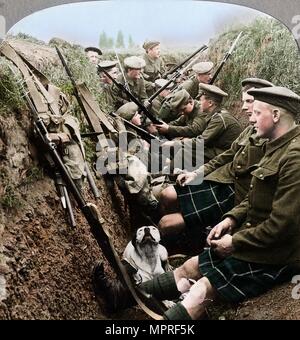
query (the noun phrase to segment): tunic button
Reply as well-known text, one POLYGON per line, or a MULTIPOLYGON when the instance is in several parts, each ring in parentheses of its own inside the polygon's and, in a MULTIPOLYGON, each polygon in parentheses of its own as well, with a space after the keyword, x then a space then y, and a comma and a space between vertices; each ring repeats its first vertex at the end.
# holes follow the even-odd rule
POLYGON ((250 187, 250 189, 253 189, 253 184, 251 184, 250 187))
POLYGON ((260 174, 259 177, 262 178, 265 176, 262 174, 260 174))
POLYGON ((240 154, 245 155, 245 152, 244 151, 240 154))
POLYGON ((239 164, 237 167, 237 169, 241 169, 242 168, 239 164))
POLYGON ((246 223, 246 227, 251 227, 252 226, 251 223, 247 222, 249 223, 246 223))

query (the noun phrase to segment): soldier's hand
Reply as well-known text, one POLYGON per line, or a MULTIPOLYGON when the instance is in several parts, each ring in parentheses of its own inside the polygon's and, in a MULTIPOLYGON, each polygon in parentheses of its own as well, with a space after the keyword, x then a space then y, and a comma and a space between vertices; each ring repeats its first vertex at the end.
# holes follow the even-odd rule
POLYGON ((155 124, 156 127, 159 133, 165 135, 163 134, 167 134, 169 129, 169 125, 165 123, 161 123, 163 124, 155 124))
POLYGON ((226 234, 219 240, 212 240, 211 242, 211 246, 214 250, 220 257, 225 258, 231 255, 234 249, 232 241, 232 236, 228 234, 226 234))
POLYGON ((190 173, 180 174, 177 178, 176 183, 181 186, 183 187, 187 185, 193 181, 197 178, 197 174, 194 172, 188 172, 190 173))
POLYGON ((150 108, 152 104, 149 100, 145 100, 143 104, 144 104, 145 108, 148 109, 150 108))
POLYGON ((226 217, 226 218, 214 227, 210 232, 207 238, 207 244, 210 246, 212 246, 212 242, 213 240, 217 240, 225 234, 228 233, 230 233, 232 230, 236 225, 236 221, 232 218, 230 217, 226 217))

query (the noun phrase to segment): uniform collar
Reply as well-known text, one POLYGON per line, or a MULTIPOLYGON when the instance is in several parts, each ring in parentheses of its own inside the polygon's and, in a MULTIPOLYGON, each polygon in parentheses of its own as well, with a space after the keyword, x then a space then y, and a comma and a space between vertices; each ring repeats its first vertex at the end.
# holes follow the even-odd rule
POLYGON ((294 139, 298 136, 300 135, 300 126, 296 126, 296 127, 289 131, 287 133, 276 139, 271 142, 268 142, 266 145, 266 155, 271 153, 276 150, 280 148, 294 139))
POLYGON ((144 59, 147 59, 148 62, 154 64, 155 64, 155 63, 157 59, 153 59, 148 56, 149 55, 145 53, 144 55, 144 59))

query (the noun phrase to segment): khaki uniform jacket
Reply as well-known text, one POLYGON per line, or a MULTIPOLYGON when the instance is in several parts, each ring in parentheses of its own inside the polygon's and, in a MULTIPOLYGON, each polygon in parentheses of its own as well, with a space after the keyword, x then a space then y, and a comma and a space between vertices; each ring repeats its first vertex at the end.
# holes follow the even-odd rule
POLYGON ((114 109, 114 104, 115 102, 113 90, 113 84, 107 84, 101 83, 100 85, 101 91, 101 95, 104 99, 104 102, 108 108, 109 111, 113 111, 114 109))
POLYGON ((264 154, 264 148, 266 141, 265 139, 261 139, 256 136, 254 128, 251 125, 244 130, 236 140, 232 143, 231 148, 214 158, 209 162, 204 165, 204 175, 206 180, 222 183, 234 184, 235 188, 235 205, 238 205, 245 198, 249 188, 252 176, 251 173, 257 166, 264 154))
POLYGON ((193 99, 197 98, 199 93, 199 82, 196 77, 192 77, 194 78, 184 81, 180 87, 180 89, 185 89, 190 95, 193 99))
POLYGON ((233 142, 240 134, 242 130, 240 124, 236 118, 226 111, 217 112, 208 114, 207 113, 205 118, 206 122, 206 128, 200 137, 204 140, 204 152, 206 161, 210 160, 230 148, 233 142))
POLYGON ((175 121, 171 122, 169 125, 168 135, 170 138, 181 137, 191 138, 199 136, 204 131, 206 127, 206 123, 205 118, 203 114, 200 110, 200 106, 199 102, 195 101, 194 110, 187 116, 183 115, 175 121))
POLYGON ((172 93, 166 97, 159 111, 158 115, 160 119, 167 123, 169 123, 174 121, 179 118, 178 117, 179 115, 177 111, 173 109, 170 103, 171 100, 173 96, 173 93, 172 93))
MULTIPOLYGON (((125 73, 125 75, 126 79, 130 89, 130 91, 134 97, 140 101, 142 103, 148 98, 146 92, 144 79, 140 78, 136 80, 129 79, 125 73)), ((126 94, 122 91, 115 85, 113 85, 112 89, 115 101, 115 109, 117 109, 126 103, 130 101, 126 94)), ((116 81, 124 85, 126 83, 125 82, 123 77, 121 73, 117 78, 116 81)))
POLYGON ((154 60, 150 58, 149 58, 148 54, 144 54, 144 56, 143 57, 146 63, 143 73, 145 73, 147 76, 146 80, 152 82, 153 82, 157 79, 161 78, 161 77, 165 71, 165 66, 163 60, 160 58, 154 60))
POLYGON ((300 201, 299 197, 300 189, 300 127, 298 126, 276 140, 266 144, 266 151, 265 155, 260 162, 258 168, 252 172, 253 176, 248 196, 241 204, 224 216, 234 216, 240 227, 234 230, 233 241, 234 249, 233 256, 238 259, 245 261, 264 264, 279 265, 296 264, 300 267, 300 201))
POLYGON ((151 110, 151 112, 157 117, 159 116, 159 112, 162 106, 166 99, 166 98, 159 95, 152 101, 151 110))

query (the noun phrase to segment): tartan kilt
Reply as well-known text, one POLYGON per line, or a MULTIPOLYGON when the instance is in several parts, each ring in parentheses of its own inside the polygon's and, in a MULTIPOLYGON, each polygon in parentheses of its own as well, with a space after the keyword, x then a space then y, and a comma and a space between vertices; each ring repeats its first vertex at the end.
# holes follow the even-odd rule
POLYGON ((178 186, 174 187, 177 193, 180 210, 183 216, 188 231, 189 230, 196 229, 206 233, 206 228, 215 226, 217 224, 221 221, 223 215, 233 208, 234 206, 235 193, 232 185, 208 181, 204 181, 199 185, 195 185, 182 187, 178 186))
POLYGON ((295 268, 290 266, 277 266, 252 263, 239 260, 231 256, 224 259, 220 258, 213 250, 209 249, 199 255, 199 269, 203 276, 207 277, 211 284, 218 292, 221 297, 226 301, 233 303, 241 302, 246 299, 258 296, 266 292, 274 286, 291 280, 291 279, 296 273, 295 268))

